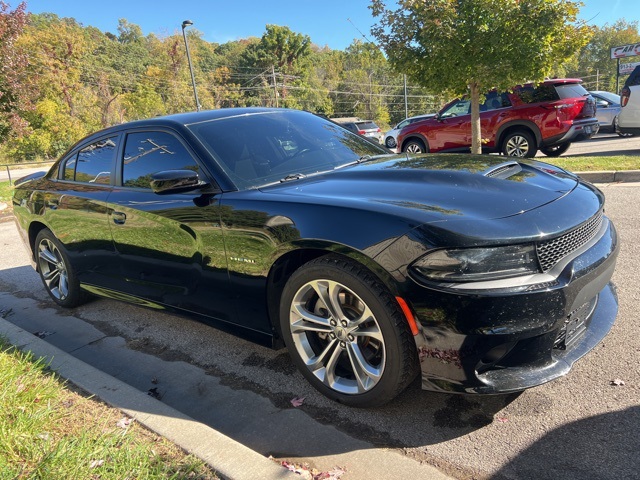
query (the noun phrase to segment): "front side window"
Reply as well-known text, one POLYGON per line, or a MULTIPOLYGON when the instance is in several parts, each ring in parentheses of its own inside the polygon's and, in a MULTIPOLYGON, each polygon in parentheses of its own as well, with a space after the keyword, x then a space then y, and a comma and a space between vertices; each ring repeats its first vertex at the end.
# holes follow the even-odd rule
POLYGON ((64 176, 65 180, 73 180, 80 182, 103 184, 107 185, 111 183, 111 174, 114 164, 115 154, 117 150, 117 137, 105 138, 86 146, 78 153, 77 158, 75 156, 66 161, 64 176))
POLYGON ((446 118, 459 116, 466 115, 470 113, 470 100, 464 99, 465 100, 460 100, 454 103, 441 112, 440 118, 446 118))
POLYGON ((162 171, 173 170, 192 170, 200 174, 199 166, 181 142, 173 135, 165 132, 153 131, 129 133, 126 138, 122 170, 122 186, 151 189, 150 183, 154 174, 162 171))

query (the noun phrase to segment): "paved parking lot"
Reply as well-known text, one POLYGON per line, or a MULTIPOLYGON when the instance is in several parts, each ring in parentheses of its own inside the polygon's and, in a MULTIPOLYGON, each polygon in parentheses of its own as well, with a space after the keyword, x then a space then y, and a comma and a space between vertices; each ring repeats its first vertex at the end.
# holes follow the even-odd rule
MULTIPOLYGON (((640 212, 629 206, 640 205, 640 184, 614 184, 601 186, 607 196, 607 212, 619 230, 622 246, 614 279, 618 287, 620 310, 616 325, 601 345, 575 365, 569 376, 516 395, 488 397, 447 395, 421 391, 417 382, 392 403, 379 409, 357 410, 332 403, 314 391, 292 365, 285 351, 271 351, 177 316, 106 300, 96 300, 72 311, 59 309, 50 301, 30 265, 12 222, 0 222, 0 313, 10 321, 44 337, 54 345, 140 389, 160 397, 163 401, 263 454, 283 458, 297 458, 325 471, 341 465, 347 468, 343 480, 381 478, 370 474, 381 469, 370 460, 395 452, 415 474, 422 463, 436 466, 456 478, 535 479, 548 478, 637 479, 640 466, 640 353, 638 312, 640 304, 640 212), (348 465, 341 464, 344 453, 363 452, 362 461, 348 465), (293 408, 289 402, 293 397, 305 397, 303 407, 293 408), (624 386, 611 383, 622 379, 624 386)), ((593 142, 593 149, 602 149, 608 143, 620 142, 620 150, 640 153, 638 139, 604 139, 593 142)), ((385 478, 402 478, 395 470, 385 478)))

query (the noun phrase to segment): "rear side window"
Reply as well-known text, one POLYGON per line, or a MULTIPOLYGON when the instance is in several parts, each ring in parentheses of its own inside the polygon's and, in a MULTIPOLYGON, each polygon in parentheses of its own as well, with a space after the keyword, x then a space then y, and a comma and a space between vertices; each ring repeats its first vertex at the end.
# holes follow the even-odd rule
POLYGON ((78 154, 71 157, 65 161, 63 178, 66 180, 79 182, 103 184, 107 185, 111 183, 111 175, 114 164, 115 154, 117 150, 117 136, 97 141, 82 149, 78 154))
POLYGON ((378 127, 375 123, 371 122, 358 122, 356 125, 358 129, 363 130, 365 130, 378 129, 378 127))
POLYGON ((555 87, 551 85, 542 84, 534 88, 532 85, 527 85, 516 89, 516 92, 520 98, 524 103, 533 103, 554 101, 560 99, 555 87))
POLYGON ((181 142, 174 135, 164 132, 152 131, 129 133, 126 138, 122 170, 122 186, 151 189, 150 182, 154 173, 169 170, 192 170, 200 174, 199 166, 181 142))
POLYGON ((640 85, 640 67, 636 66, 632 73, 630 75, 627 79, 624 86, 627 87, 640 85))

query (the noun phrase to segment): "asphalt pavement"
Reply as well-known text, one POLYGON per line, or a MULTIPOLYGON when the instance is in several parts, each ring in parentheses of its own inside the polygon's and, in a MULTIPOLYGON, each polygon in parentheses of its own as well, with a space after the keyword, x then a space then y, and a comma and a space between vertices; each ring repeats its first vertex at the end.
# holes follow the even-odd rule
MULTIPOLYGON (((27 257, 12 221, 0 222, 0 332, 16 343, 52 360, 56 371, 204 459, 225 478, 284 478, 288 471, 266 457, 306 464, 343 480, 414 478, 490 478, 495 479, 548 478, 631 479, 640 476, 640 356, 638 310, 640 302, 640 218, 636 206, 640 204, 640 183, 601 183, 607 198, 607 214, 614 220, 623 243, 614 280, 619 288, 620 314, 610 334, 564 378, 516 395, 488 397, 467 397, 423 392, 415 383, 395 401, 379 409, 359 410, 338 405, 317 394, 293 367, 285 351, 271 351, 178 316, 102 299, 72 310, 58 309, 46 294, 27 257), (302 406, 295 408, 290 402, 295 397, 304 397, 302 406)), ((597 182, 616 180, 609 172, 585 178, 597 182)), ((638 172, 626 172, 616 181, 633 181, 638 172)))

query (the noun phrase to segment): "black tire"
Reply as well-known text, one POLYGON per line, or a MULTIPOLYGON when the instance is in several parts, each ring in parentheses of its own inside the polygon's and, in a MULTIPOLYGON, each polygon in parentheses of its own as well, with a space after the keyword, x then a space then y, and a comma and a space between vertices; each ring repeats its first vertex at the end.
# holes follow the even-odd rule
POLYGON ((502 151, 503 155, 508 156, 522 158, 533 158, 537 152, 537 148, 534 136, 529 131, 523 130, 515 130, 506 134, 502 142, 502 151))
POLYGON ((569 141, 565 143, 549 147, 543 147, 539 150, 547 156, 552 157, 557 157, 561 155, 567 151, 571 144, 569 141))
POLYGON ((411 139, 403 144, 402 148, 402 152, 405 152, 414 154, 418 154, 427 153, 427 149, 425 145, 421 140, 417 139, 411 139))
POLYGON ((390 136, 385 139, 385 146, 388 148, 395 148, 397 145, 396 140, 392 137, 390 136))
POLYGON ((280 315, 281 332, 294 364, 315 388, 330 399, 354 407, 369 407, 382 405, 397 396, 415 377, 419 369, 415 340, 396 300, 375 276, 357 263, 331 255, 310 261, 295 271, 286 284, 281 298, 280 315), (327 296, 322 301, 319 292, 327 296))
POLYGON ((68 308, 75 307, 86 301, 87 295, 80 288, 79 282, 70 262, 68 254, 62 245, 49 229, 43 229, 38 234, 35 241, 35 257, 37 270, 48 294, 59 305, 68 308))

